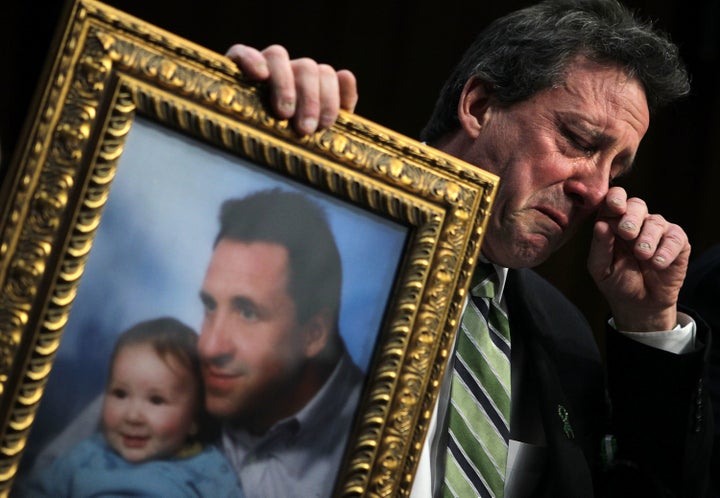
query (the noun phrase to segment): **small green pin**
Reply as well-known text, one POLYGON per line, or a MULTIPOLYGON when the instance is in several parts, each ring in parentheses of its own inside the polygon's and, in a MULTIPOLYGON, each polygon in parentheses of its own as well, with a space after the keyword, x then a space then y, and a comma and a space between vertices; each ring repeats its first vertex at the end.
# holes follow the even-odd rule
POLYGON ((558 405, 558 414, 563 423, 563 430, 565 434, 568 439, 574 439, 574 433, 572 427, 569 422, 569 414, 566 408, 562 405, 558 405))

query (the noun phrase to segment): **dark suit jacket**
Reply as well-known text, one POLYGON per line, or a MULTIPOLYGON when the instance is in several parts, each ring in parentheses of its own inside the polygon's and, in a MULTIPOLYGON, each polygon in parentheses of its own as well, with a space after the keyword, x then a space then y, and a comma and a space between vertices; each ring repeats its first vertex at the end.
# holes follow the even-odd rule
MULTIPOLYGON (((523 398, 522 406, 535 406, 539 409, 547 453, 546 466, 538 496, 584 498, 592 496, 664 496, 690 497, 706 495, 712 420, 702 382, 707 347, 700 345, 696 351, 681 355, 655 350, 608 329, 607 344, 608 375, 606 379, 600 354, 590 328, 582 314, 557 290, 531 270, 510 270, 505 290, 513 343, 513 362, 516 354, 524 356, 523 383, 523 398), (601 449, 605 434, 613 434, 617 447, 614 463, 602 462, 601 449)), ((698 342, 705 345, 709 339, 707 327, 698 321, 698 342)), ((524 428, 513 425, 513 437, 524 428)))
POLYGON ((711 466, 712 496, 720 498, 720 341, 719 337, 720 325, 720 245, 716 245, 703 253, 691 262, 686 279, 680 294, 680 303, 694 309, 710 327, 714 336, 709 354, 708 369, 708 389, 713 407, 715 428, 713 454, 711 466))

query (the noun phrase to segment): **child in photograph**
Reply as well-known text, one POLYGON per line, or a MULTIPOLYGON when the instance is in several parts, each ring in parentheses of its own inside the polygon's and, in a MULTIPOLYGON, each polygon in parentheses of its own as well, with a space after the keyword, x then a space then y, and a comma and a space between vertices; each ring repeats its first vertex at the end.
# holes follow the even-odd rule
POLYGON ((17 497, 99 497, 103 496, 184 497, 244 497, 242 489, 233 469, 219 450, 213 444, 206 444, 212 433, 205 414, 203 388, 196 348, 197 333, 173 318, 160 318, 139 323, 122 334, 118 339, 111 358, 110 374, 103 401, 101 431, 80 442, 46 468, 39 470, 21 485, 17 497))

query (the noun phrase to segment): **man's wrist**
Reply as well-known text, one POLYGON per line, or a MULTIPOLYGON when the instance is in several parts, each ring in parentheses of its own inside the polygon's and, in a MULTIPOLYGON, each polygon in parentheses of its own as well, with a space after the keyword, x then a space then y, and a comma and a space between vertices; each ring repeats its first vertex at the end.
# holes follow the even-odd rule
POLYGON ((609 324, 625 336, 648 346, 678 354, 686 353, 692 351, 695 347, 695 339, 697 327, 695 321, 689 316, 680 312, 677 315, 677 324, 674 328, 667 330, 645 331, 640 332, 634 331, 621 330, 616 327, 615 320, 611 317, 609 324))
POLYGON ((631 332, 642 333, 673 330, 679 325, 677 307, 672 307, 659 312, 655 311, 651 313, 641 313, 635 310, 625 314, 617 312, 612 313, 616 324, 614 327, 618 330, 631 332))

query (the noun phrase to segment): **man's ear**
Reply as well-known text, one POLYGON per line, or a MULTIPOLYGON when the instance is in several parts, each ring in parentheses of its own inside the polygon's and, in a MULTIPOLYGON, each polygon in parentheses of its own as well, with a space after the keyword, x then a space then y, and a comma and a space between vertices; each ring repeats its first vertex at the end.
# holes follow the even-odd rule
POLYGON ((324 308, 314 314, 305 324, 303 328, 305 339, 305 353, 307 358, 314 358, 324 350, 330 339, 330 336, 334 329, 334 315, 328 309, 324 308))
POLYGON ((476 76, 472 76, 466 83, 461 94, 458 106, 458 116, 461 127, 471 138, 477 138, 483 128, 489 117, 489 112, 491 101, 491 94, 487 87, 487 84, 479 80, 476 76))

